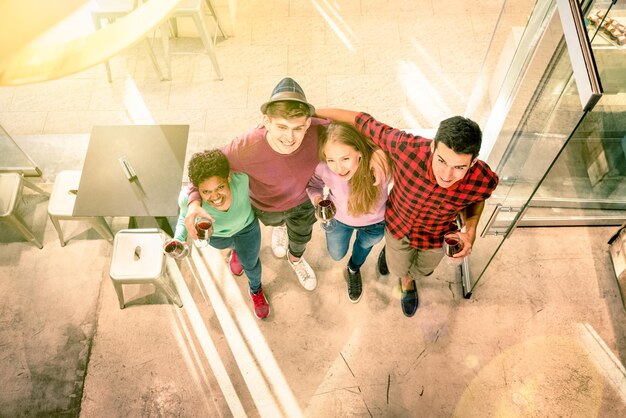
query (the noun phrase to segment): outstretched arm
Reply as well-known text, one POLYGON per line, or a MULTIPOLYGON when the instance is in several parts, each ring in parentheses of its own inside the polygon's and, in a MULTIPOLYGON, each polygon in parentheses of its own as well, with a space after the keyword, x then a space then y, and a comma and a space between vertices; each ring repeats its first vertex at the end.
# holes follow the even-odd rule
POLYGON ((186 214, 184 216, 184 225, 188 234, 193 240, 197 240, 197 232, 195 228, 195 222, 196 218, 207 218, 214 222, 214 218, 208 214, 202 206, 202 201, 198 189, 190 182, 188 185, 187 191, 188 201, 186 214))
POLYGON ((202 208, 200 200, 193 200, 195 201, 190 201, 187 208, 187 212, 184 219, 184 223, 187 230, 189 236, 194 240, 198 239, 197 232, 195 228, 195 224, 196 218, 207 218, 214 222, 216 222, 214 218, 208 214, 204 208, 202 208))
POLYGON ((315 115, 318 117, 327 119, 338 122, 343 122, 347 123, 354 124, 355 119, 359 112, 349 110, 341 109, 326 108, 324 109, 316 109, 315 115))

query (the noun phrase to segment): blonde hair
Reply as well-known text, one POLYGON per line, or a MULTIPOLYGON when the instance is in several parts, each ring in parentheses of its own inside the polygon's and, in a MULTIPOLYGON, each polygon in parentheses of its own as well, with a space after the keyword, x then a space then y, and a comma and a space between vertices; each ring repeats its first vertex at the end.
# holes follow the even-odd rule
POLYGON ((335 122, 331 124, 321 133, 318 145, 319 157, 322 162, 326 162, 326 156, 324 150, 326 145, 334 142, 350 146, 362 155, 357 170, 349 181, 350 193, 348 199, 348 212, 353 216, 357 216, 369 213, 374 209, 373 206, 378 201, 381 194, 380 187, 374 186, 374 177, 370 169, 370 165, 371 157, 376 148, 373 142, 368 138, 357 131, 355 127, 350 124, 339 122, 335 122))

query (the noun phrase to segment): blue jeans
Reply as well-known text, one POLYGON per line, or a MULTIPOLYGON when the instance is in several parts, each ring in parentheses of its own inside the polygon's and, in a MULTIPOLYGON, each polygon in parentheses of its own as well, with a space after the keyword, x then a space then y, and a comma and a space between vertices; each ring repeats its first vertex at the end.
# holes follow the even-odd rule
POLYGON ((381 241, 384 235, 385 224, 384 220, 378 223, 360 227, 350 226, 335 220, 335 227, 330 231, 326 231, 327 247, 331 257, 336 261, 341 260, 347 253, 352 235, 356 229, 356 238, 353 245, 352 254, 348 262, 348 267, 353 271, 358 271, 364 263, 372 248, 376 244, 381 241))
POLYGON ((251 292, 256 294, 261 287, 261 279, 262 269, 259 257, 261 235, 259 223, 258 219, 254 219, 254 221, 237 233, 230 237, 210 237, 209 244, 213 247, 219 249, 225 249, 229 248, 235 250, 246 274, 251 292))

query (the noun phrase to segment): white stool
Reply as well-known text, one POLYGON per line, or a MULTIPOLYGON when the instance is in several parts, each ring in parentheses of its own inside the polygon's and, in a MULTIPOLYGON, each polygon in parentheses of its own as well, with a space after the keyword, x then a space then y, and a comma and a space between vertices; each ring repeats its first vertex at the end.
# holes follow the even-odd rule
POLYGON ((73 217, 73 212, 81 175, 81 170, 66 170, 60 172, 56 177, 48 207, 48 214, 58 234, 61 246, 65 246, 65 242, 59 220, 69 220, 88 221, 91 225, 104 239, 113 240, 113 234, 109 226, 103 217, 73 217))
MULTIPOLYGON (((219 80, 223 78, 216 55, 214 44, 214 40, 217 35, 218 29, 226 39, 226 36, 220 25, 210 0, 182 0, 169 17, 170 22, 174 36, 178 37, 178 32, 176 18, 181 17, 191 17, 195 24, 206 52, 211 60, 214 69, 219 80), (203 8, 202 3, 204 3, 215 20, 216 24, 216 29, 215 36, 210 37, 204 18, 203 8)), ((168 74, 171 74, 171 62, 169 42, 169 37, 166 31, 162 28, 166 27, 161 25, 161 34, 164 52, 168 68, 168 74)))
POLYGON ((115 235, 110 272, 110 276, 118 297, 120 309, 124 309, 125 304, 122 284, 152 284, 166 295, 169 301, 182 308, 182 303, 176 292, 166 281, 167 276, 163 251, 164 235, 159 229, 131 229, 121 230, 115 235))
MULTIPOLYGON (((139 5, 137 0, 91 0, 90 5, 90 11, 94 27, 98 30, 102 28, 102 19, 106 19, 110 24, 117 19, 125 16, 135 10, 139 5)), ((161 80, 169 80, 171 76, 163 76, 152 46, 148 38, 144 37, 144 39, 148 54, 155 70, 161 80)), ((106 69, 108 82, 112 82, 112 76, 109 61, 105 59, 104 64, 106 69)))
POLYGON ((0 220, 7 222, 17 229, 25 238, 36 245, 40 250, 44 245, 37 239, 21 217, 15 211, 19 197, 21 197, 23 188, 25 186, 45 196, 49 196, 49 194, 25 179, 20 174, 14 173, 0 173, 0 220))

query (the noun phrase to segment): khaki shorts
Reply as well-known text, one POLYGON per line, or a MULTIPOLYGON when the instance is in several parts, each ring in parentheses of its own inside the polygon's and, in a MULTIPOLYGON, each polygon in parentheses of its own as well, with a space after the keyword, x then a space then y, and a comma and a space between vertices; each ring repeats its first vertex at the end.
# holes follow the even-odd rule
POLYGON ((400 240, 397 239, 385 228, 386 259, 388 268, 391 274, 397 277, 402 277, 408 275, 414 279, 431 274, 440 262, 444 255, 441 248, 423 250, 415 249, 410 246, 408 238, 405 237, 400 240))

